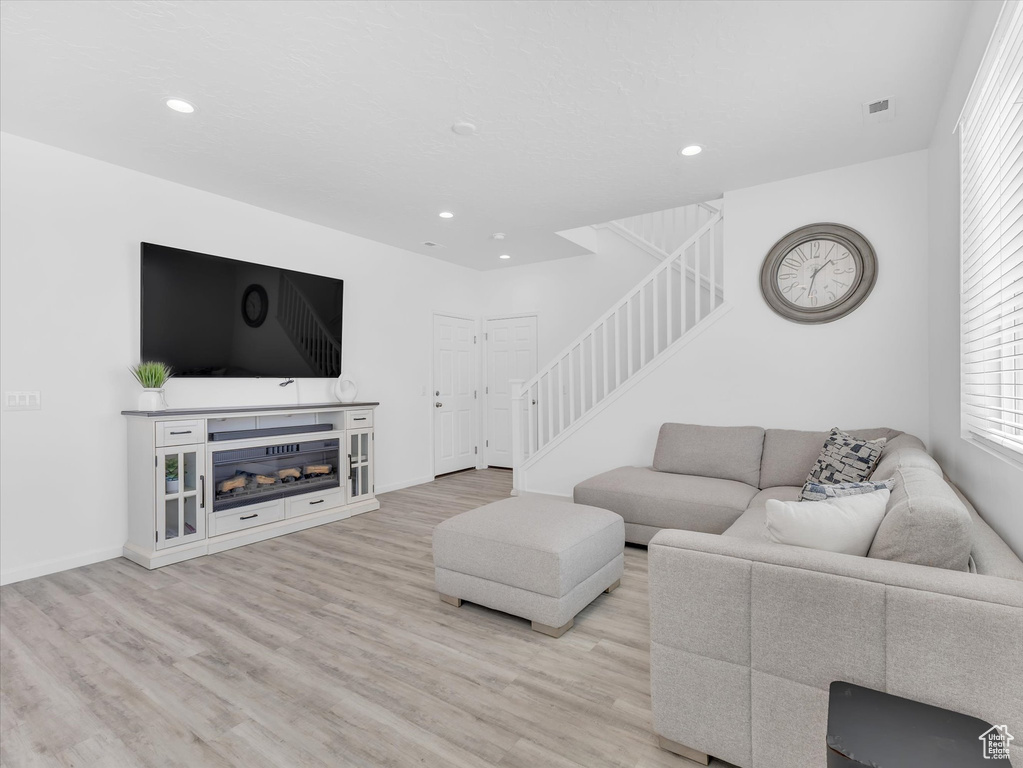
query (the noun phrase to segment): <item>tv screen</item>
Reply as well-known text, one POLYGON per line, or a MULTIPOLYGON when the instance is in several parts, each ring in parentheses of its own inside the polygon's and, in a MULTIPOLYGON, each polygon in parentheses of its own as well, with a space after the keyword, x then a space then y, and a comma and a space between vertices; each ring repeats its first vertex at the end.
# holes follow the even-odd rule
POLYGON ((343 280, 187 251, 143 242, 141 248, 142 306, 141 359, 167 363, 177 376, 264 377, 335 377, 341 374, 343 280))

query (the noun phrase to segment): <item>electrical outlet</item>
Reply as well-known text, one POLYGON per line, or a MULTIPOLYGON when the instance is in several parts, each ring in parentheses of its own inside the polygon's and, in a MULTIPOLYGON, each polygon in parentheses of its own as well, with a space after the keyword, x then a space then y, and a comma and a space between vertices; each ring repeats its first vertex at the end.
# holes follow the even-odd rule
POLYGON ((5 391, 4 410, 41 410, 41 393, 38 391, 5 391))

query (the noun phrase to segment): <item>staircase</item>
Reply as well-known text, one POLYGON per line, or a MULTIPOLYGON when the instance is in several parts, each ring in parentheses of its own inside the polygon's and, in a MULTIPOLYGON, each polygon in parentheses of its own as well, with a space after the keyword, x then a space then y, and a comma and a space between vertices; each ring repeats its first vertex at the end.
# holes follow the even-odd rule
POLYGON ((645 245, 644 249, 661 259, 655 268, 529 381, 512 381, 512 444, 515 479, 585 422, 634 385, 682 347, 725 310, 723 288, 723 210, 708 206, 696 214, 706 219, 682 242, 675 244, 679 232, 685 230, 671 210, 612 222, 606 225, 645 245))
POLYGON ((341 346, 322 321, 300 289, 282 273, 280 277, 276 319, 318 377, 335 377, 341 370, 341 346))
POLYGON ((600 226, 611 230, 653 256, 662 260, 667 258, 672 254, 698 230, 705 225, 720 212, 720 208, 710 203, 699 203, 665 210, 648 213, 612 221, 600 226))

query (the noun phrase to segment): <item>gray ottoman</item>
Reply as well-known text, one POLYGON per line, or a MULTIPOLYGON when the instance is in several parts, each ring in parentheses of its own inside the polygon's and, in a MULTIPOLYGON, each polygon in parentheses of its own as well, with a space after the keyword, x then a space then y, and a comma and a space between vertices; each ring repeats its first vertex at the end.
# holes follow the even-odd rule
POLYGON ((532 629, 558 638, 573 625, 575 615, 602 592, 610 592, 619 585, 624 569, 624 522, 620 516, 607 510, 544 497, 521 496, 502 500, 448 519, 434 528, 433 541, 436 587, 443 601, 459 606, 464 600, 532 620, 532 629))

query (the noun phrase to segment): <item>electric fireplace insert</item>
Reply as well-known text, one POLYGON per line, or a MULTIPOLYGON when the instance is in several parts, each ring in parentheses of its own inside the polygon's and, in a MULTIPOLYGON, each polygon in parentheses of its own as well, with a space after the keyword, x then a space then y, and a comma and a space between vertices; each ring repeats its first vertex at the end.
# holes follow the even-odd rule
POLYGON ((213 451, 213 512, 224 511, 304 493, 340 487, 340 455, 338 438, 286 443, 255 447, 213 451))

